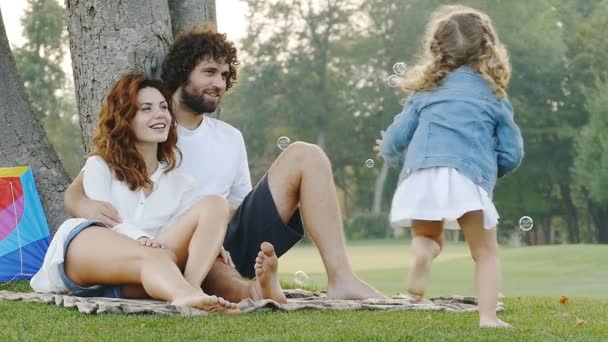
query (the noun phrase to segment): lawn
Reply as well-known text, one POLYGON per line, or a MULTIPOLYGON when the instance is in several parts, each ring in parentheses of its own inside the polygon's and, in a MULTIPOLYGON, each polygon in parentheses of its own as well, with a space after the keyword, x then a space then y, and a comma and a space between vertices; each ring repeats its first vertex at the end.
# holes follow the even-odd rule
MULTIPOLYGON (((233 317, 219 316, 186 318, 149 315, 107 315, 85 316, 76 311, 37 303, 0 302, 0 340, 254 340, 258 341, 297 340, 392 340, 575 341, 599 341, 608 339, 608 268, 601 262, 608 253, 608 246, 566 245, 512 249, 504 248, 500 251, 504 267, 504 288, 506 311, 499 316, 516 327, 508 330, 482 330, 477 328, 477 315, 472 313, 418 312, 377 312, 357 311, 339 312, 307 311, 284 313, 268 311, 233 317), (569 305, 560 304, 561 294, 570 297, 569 305)), ((362 278, 388 294, 402 291, 408 259, 406 242, 400 241, 380 241, 350 244, 349 251, 356 271, 362 278)), ((472 264, 465 246, 458 244, 449 244, 433 269, 431 294, 472 294, 472 264)), ((293 281, 293 272, 301 270, 311 276, 307 286, 324 286, 323 267, 311 246, 297 247, 281 260, 282 277, 286 282, 293 281)), ((0 290, 27 291, 27 283, 21 282, 0 286, 0 290)))

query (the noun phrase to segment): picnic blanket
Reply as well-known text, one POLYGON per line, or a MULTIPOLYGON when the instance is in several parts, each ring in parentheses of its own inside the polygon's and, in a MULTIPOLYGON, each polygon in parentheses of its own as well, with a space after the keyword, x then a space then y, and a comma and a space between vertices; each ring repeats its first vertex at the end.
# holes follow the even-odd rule
MULTIPOLYGON (((476 297, 456 296, 430 298, 430 303, 413 303, 407 296, 398 294, 386 300, 328 300, 324 291, 314 293, 300 289, 284 290, 288 304, 281 304, 271 300, 254 301, 250 299, 243 300, 238 305, 241 313, 264 310, 285 311, 293 311, 306 309, 325 310, 371 310, 394 311, 413 310, 463 312, 472 312, 477 311, 477 301, 476 297)), ((115 313, 132 314, 137 313, 188 316, 206 315, 210 313, 199 309, 177 306, 154 300, 140 300, 94 297, 79 297, 66 294, 40 293, 21 293, 5 291, 0 291, 0 300, 35 302, 42 302, 68 308, 77 308, 81 313, 88 314, 115 313)), ((504 303, 498 302, 497 311, 504 311, 504 303)))

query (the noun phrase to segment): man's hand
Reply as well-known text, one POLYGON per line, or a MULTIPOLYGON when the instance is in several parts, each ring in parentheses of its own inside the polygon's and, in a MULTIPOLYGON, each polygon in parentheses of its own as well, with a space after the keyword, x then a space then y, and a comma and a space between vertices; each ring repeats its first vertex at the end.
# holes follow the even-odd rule
POLYGON ((140 245, 148 247, 156 248, 160 248, 165 249, 167 245, 163 244, 162 244, 155 240, 147 238, 148 237, 141 237, 136 240, 139 241, 140 245))
POLYGON ((382 154, 381 148, 385 133, 382 129, 380 132, 381 137, 379 138, 381 139, 376 139, 376 144, 373 148, 373 151, 376 152, 376 155, 381 158, 382 154))
POLYGON ((79 212, 85 214, 84 217, 89 220, 97 221, 105 224, 112 228, 114 227, 122 222, 119 215, 110 203, 88 199, 83 199, 79 207, 79 212))
POLYGON ((220 256, 225 264, 232 266, 234 269, 235 267, 235 266, 232 260, 229 252, 225 250, 223 246, 221 247, 220 256))

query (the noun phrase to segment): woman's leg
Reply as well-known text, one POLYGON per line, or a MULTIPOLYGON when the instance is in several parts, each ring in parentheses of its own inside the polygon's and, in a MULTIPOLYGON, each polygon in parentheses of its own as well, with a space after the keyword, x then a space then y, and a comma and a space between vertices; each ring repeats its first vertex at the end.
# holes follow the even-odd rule
POLYGON ((510 325, 498 319, 496 313, 496 309, 501 280, 500 263, 497 254, 496 228, 489 230, 484 229, 483 224, 484 216, 482 211, 474 211, 467 213, 460 218, 458 220, 470 249, 472 257, 476 264, 475 277, 475 281, 478 295, 480 322, 480 327, 509 327, 510 325))
POLYGON ((66 252, 64 265, 66 274, 75 284, 82 286, 89 286, 95 284, 142 284, 145 290, 151 297, 169 302, 175 305, 194 307, 213 312, 235 312, 236 304, 228 302, 221 298, 205 295, 201 290, 190 285, 183 277, 175 262, 176 257, 171 250, 141 246, 138 242, 105 228, 97 227, 90 227, 78 234, 70 243, 66 252))
POLYGON ((184 277, 191 286, 201 289, 201 284, 219 255, 226 233, 230 214, 227 200, 221 196, 209 196, 204 198, 196 204, 184 215, 160 233, 156 240, 175 253, 179 267, 184 270, 184 277))
POLYGON ((412 220, 412 241, 411 245, 413 257, 408 277, 407 289, 410 295, 417 300, 422 300, 427 287, 430 273, 431 264, 434 258, 438 256, 443 246, 443 221, 434 221, 412 220))

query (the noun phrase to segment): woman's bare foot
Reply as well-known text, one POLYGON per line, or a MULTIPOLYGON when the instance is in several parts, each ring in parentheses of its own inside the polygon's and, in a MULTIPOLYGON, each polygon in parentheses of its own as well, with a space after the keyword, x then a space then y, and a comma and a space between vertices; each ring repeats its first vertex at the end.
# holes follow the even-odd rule
POLYGON ((340 300, 360 300, 373 299, 382 300, 388 298, 361 280, 351 272, 350 275, 347 279, 335 281, 332 285, 331 282, 328 287, 327 296, 329 299, 340 300))
POLYGON ((254 299, 271 299, 280 303, 287 303, 287 299, 284 294, 279 282, 278 273, 278 259, 275 253, 273 245, 267 242, 263 242, 260 247, 260 251, 256 260, 255 266, 256 280, 254 287, 254 299))
POLYGON ((238 313, 239 311, 237 304, 227 301, 221 297, 207 295, 201 292, 200 294, 191 295, 177 298, 171 302, 172 305, 190 307, 200 309, 208 312, 215 313, 224 313, 231 314, 238 313))
POLYGON ((480 327, 483 328, 511 328, 513 327, 509 324, 497 318, 494 320, 480 320, 480 327))

